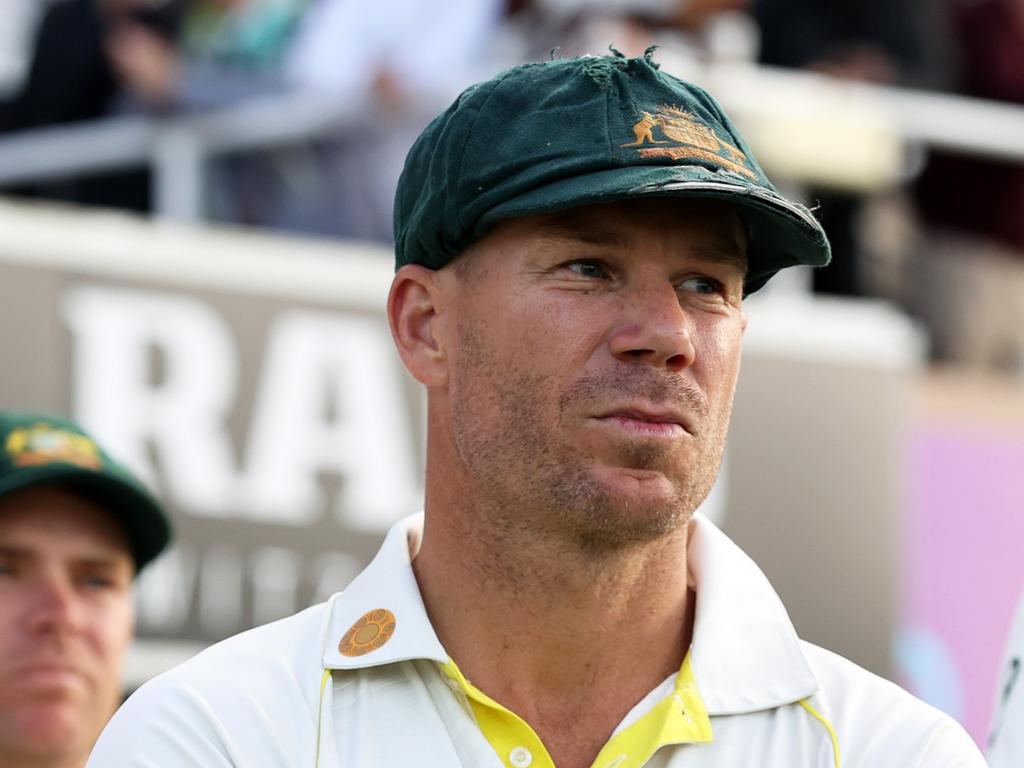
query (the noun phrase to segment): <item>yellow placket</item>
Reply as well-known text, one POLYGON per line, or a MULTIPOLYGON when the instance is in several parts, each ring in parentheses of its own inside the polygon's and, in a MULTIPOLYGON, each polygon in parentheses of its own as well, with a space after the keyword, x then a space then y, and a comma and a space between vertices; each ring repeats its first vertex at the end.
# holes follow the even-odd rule
MULTIPOLYGON (((674 689, 637 720, 614 735, 604 746, 593 763, 592 768, 641 768, 660 747, 672 744, 710 742, 713 737, 710 721, 695 682, 688 654, 677 675, 674 689)), ((467 680, 453 661, 449 660, 442 668, 443 673, 465 694, 482 733, 508 768, 555 768, 553 761, 533 728, 520 717, 485 694, 467 680)))

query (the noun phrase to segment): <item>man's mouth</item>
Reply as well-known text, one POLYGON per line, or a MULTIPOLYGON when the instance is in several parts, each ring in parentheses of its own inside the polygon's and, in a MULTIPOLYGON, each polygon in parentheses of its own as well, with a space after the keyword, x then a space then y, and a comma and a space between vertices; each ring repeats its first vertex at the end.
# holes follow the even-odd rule
POLYGON ((595 419, 600 422, 639 436, 646 436, 672 438, 693 433, 693 426, 691 418, 682 412, 672 408, 646 405, 642 406, 631 405, 623 407, 615 407, 599 414, 595 419))
POLYGON ((42 689, 79 687, 85 684, 85 678, 81 671, 72 665, 63 663, 42 663, 29 665, 19 670, 18 683, 28 688, 44 688, 42 689))

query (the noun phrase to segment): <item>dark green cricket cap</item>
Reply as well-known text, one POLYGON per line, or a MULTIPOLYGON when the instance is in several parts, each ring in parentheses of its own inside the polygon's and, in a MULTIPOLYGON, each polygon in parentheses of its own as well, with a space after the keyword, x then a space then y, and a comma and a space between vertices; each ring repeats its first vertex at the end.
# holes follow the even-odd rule
POLYGON ((585 205, 649 197, 717 198, 735 205, 746 224, 749 236, 747 294, 760 288, 781 268, 797 265, 825 266, 831 251, 824 231, 808 209, 781 196, 757 163, 746 144, 715 100, 700 88, 660 71, 649 50, 643 57, 593 56, 520 65, 469 88, 425 129, 409 152, 396 194, 394 217, 397 267, 417 263, 434 269, 444 266, 501 220, 526 215, 548 213, 585 205))
POLYGON ((125 468, 116 462, 80 427, 71 421, 40 413, 0 411, 0 497, 24 488, 48 484, 60 485, 91 499, 106 509, 123 528, 130 544, 137 572, 161 552, 171 540, 171 526, 165 511, 148 490, 125 468))

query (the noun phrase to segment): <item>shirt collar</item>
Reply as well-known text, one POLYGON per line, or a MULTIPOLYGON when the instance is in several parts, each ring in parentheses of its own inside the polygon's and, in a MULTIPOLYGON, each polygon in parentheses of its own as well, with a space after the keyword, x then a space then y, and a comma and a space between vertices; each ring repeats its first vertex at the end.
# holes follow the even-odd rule
POLYGON ((323 658, 323 665, 329 669, 352 669, 377 666, 410 659, 432 659, 442 663, 447 662, 448 656, 437 637, 429 620, 412 567, 412 559, 418 551, 422 534, 423 516, 419 513, 402 519, 391 528, 380 549, 368 566, 353 580, 345 590, 332 598, 323 658), (393 615, 393 632, 375 650, 359 655, 344 655, 340 648, 351 648, 343 642, 348 632, 366 617, 370 617, 382 609, 393 615))
POLYGON ((691 649, 694 674, 709 715, 725 715, 764 710, 795 702, 811 695, 820 687, 804 656, 798 636, 780 599, 761 570, 737 545, 705 517, 697 513, 689 530, 688 549, 688 569, 697 594, 693 639, 691 649))
MULTIPOLYGON (((688 548, 688 569, 697 594, 694 632, 691 654, 694 676, 710 716, 736 714, 773 708, 805 698, 818 690, 818 684, 804 656, 798 636, 777 594, 756 564, 704 516, 697 514, 690 528, 688 548)), ((376 666, 411 659, 430 659, 446 664, 448 656, 433 630, 411 565, 422 535, 423 513, 404 518, 393 526, 376 556, 343 592, 332 598, 322 664, 329 669, 352 669, 376 666), (358 624, 382 609, 394 616, 392 632, 374 650, 360 655, 344 655, 338 647, 352 648, 343 641, 358 624)))

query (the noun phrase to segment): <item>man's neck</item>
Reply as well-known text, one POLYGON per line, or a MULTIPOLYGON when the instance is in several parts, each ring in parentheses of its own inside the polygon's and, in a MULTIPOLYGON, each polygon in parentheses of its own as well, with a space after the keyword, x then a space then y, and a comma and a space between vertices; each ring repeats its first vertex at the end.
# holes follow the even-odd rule
POLYGON ((686 526, 653 541, 614 552, 593 552, 567 542, 545 540, 502 527, 498 531, 460 503, 457 517, 428 506, 423 542, 413 565, 431 621, 444 647, 474 685, 530 723, 548 747, 559 766, 576 764, 589 765, 619 722, 640 699, 680 667, 691 637, 693 601, 687 590, 686 526), (571 733, 576 745, 560 743, 571 733), (554 753, 562 751, 565 759, 559 761, 554 753))

